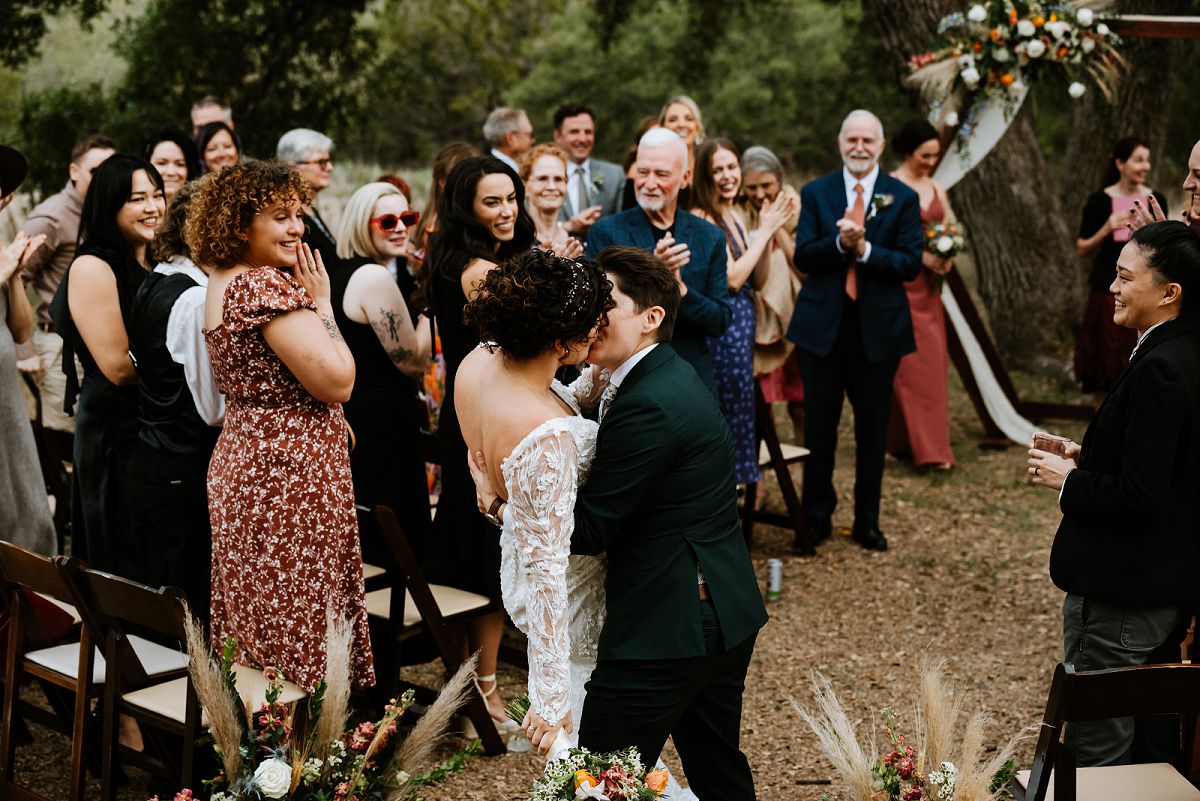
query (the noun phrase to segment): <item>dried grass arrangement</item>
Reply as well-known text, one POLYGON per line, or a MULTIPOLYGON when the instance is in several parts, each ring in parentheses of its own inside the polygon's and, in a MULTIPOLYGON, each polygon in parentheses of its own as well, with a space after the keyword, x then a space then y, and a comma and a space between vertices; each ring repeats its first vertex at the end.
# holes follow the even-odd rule
POLYGON ((813 732, 823 752, 831 762, 846 794, 835 796, 860 801, 994 801, 1004 796, 1007 783, 1016 770, 1015 752, 1021 741, 1030 735, 1032 727, 1020 732, 988 757, 983 739, 988 717, 985 711, 976 712, 963 720, 965 694, 952 686, 945 673, 945 661, 940 659, 924 665, 919 678, 911 738, 898 728, 893 708, 882 709, 887 751, 880 752, 873 731, 869 742, 864 746, 830 682, 820 672, 813 673, 812 690, 815 708, 811 711, 793 700, 793 705, 813 732))
MULTIPOLYGON (((243 799, 288 799, 292 801, 399 801, 412 798, 424 783, 421 772, 433 767, 432 760, 454 714, 467 700, 477 661, 472 656, 447 683, 406 737, 398 736, 398 722, 414 700, 412 690, 388 704, 378 722, 364 722, 349 728, 351 629, 348 621, 327 617, 327 664, 325 676, 309 696, 291 705, 280 703, 285 678, 274 667, 263 670, 268 687, 265 702, 255 711, 239 697, 233 661, 236 643, 228 639, 219 660, 210 650, 202 626, 189 615, 186 623, 189 669, 198 698, 208 717, 214 749, 220 758, 223 772, 208 784, 212 801, 243 799)), ((176 798, 191 799, 192 793, 185 789, 176 798)))

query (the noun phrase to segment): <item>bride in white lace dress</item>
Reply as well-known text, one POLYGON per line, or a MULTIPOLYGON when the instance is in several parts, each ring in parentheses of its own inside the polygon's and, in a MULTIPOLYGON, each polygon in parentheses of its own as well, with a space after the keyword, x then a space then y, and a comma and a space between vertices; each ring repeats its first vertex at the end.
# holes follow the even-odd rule
MULTIPOLYGON (((464 318, 488 341, 464 359, 456 378, 456 407, 470 453, 482 452, 491 484, 506 498, 501 515, 501 588, 506 611, 528 638, 530 714, 523 729, 541 753, 556 752, 575 740, 558 736, 575 730, 581 717, 585 684, 596 662, 598 637, 604 622, 604 557, 569 555, 577 490, 585 482, 595 451, 598 424, 579 415, 581 405, 594 405, 603 387, 592 367, 568 388, 553 379, 559 366, 581 364, 611 302, 611 285, 595 263, 566 260, 535 250, 516 257, 490 271, 478 285, 479 294, 465 307, 464 318)), ((673 784, 676 799, 689 795, 673 784)))

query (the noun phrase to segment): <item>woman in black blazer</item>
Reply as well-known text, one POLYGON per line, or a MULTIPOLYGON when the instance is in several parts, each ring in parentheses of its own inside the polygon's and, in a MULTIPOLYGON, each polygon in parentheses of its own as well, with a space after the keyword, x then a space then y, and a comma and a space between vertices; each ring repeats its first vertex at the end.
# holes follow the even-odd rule
MULTIPOLYGON (((1082 445, 1036 433, 1028 464, 1032 482, 1059 491, 1063 518, 1052 546, 1050 577, 1064 592, 1064 660, 1081 670, 1180 661, 1180 646, 1200 596, 1200 492, 1200 268, 1200 239, 1179 221, 1153 223, 1137 231, 1121 252, 1111 290, 1115 298, 1114 322, 1137 331, 1138 341, 1128 365, 1114 383, 1089 426, 1082 445)), ((1065 737, 1082 766, 1178 760, 1180 747, 1177 718, 1116 719, 1069 726, 1065 737)))

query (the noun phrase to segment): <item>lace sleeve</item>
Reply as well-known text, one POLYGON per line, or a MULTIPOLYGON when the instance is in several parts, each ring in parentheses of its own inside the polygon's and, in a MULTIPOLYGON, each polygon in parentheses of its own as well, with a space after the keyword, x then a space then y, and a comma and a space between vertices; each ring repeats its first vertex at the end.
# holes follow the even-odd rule
POLYGON ((598 403, 601 394, 608 384, 609 370, 599 370, 600 377, 598 381, 593 379, 593 370, 592 366, 587 366, 581 373, 578 378, 565 388, 574 398, 577 404, 582 408, 592 408, 598 403))
POLYGON ((526 589, 526 609, 529 671, 528 688, 532 710, 550 723, 557 723, 570 711, 569 642, 568 626, 569 616, 566 579, 571 536, 574 528, 573 510, 577 492, 578 468, 575 441, 568 429, 551 429, 533 441, 515 458, 510 457, 505 472, 510 495, 505 521, 516 543, 519 569, 526 589))

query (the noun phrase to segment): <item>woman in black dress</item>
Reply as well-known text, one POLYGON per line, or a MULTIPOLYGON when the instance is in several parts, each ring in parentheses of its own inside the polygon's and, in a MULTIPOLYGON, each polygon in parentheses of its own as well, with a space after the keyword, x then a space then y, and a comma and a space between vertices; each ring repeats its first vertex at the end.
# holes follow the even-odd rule
POLYGON ((165 211, 163 184, 158 171, 143 157, 117 154, 104 161, 95 173, 83 205, 78 249, 50 307, 56 330, 64 339, 63 371, 67 378, 65 410, 76 415, 73 462, 72 552, 96 568, 124 575, 141 575, 142 566, 135 563, 140 549, 127 544, 128 538, 137 538, 123 480, 124 468, 136 444, 139 414, 136 366, 130 358, 126 325, 135 294, 147 274, 146 252, 165 211), (74 355, 78 357, 85 371, 81 383, 76 373, 74 355))
POLYGON ((429 418, 418 396, 416 378, 420 377, 429 359, 429 323, 422 325, 423 341, 419 340, 398 280, 385 265, 399 259, 399 269, 406 271, 403 261, 408 242, 408 229, 417 222, 400 190, 391 184, 379 182, 364 185, 348 200, 337 235, 337 264, 330 269, 331 301, 335 319, 354 358, 356 367, 354 389, 342 408, 355 437, 350 457, 356 500, 365 506, 386 505, 393 509, 419 559, 425 551, 430 524, 428 488, 417 434, 429 418))
MULTIPOLYGON (((514 171, 493 156, 467 158, 456 165, 447 179, 438 213, 438 227, 431 239, 425 262, 424 293, 432 311, 445 358, 446 388, 439 420, 439 443, 441 452, 442 490, 435 519, 428 571, 432 580, 499 599, 499 530, 482 516, 476 506, 475 487, 467 466, 467 450, 454 409, 454 377, 463 359, 479 344, 479 333, 463 321, 462 310, 485 274, 498 263, 535 245, 535 227, 525 208, 524 187, 514 171)), ((501 729, 514 729, 504 712, 504 702, 495 691, 495 670, 504 617, 503 612, 475 618, 468 632, 470 651, 479 650, 479 681, 491 715, 501 729)))
POLYGON ((1077 336, 1074 362, 1076 379, 1081 382, 1083 393, 1093 393, 1097 407, 1127 363, 1136 340, 1136 333, 1113 322, 1114 300, 1109 288, 1116 274, 1116 261, 1131 234, 1125 224, 1133 200, 1140 199, 1145 206, 1147 196, 1153 194, 1165 213, 1167 208, 1164 196, 1145 185, 1151 165, 1149 148, 1137 137, 1129 137, 1116 142, 1110 155, 1102 188, 1089 196, 1084 208, 1076 249, 1081 257, 1094 256, 1088 279, 1089 292, 1082 325, 1077 336))

